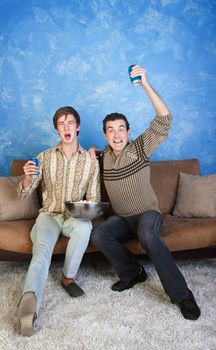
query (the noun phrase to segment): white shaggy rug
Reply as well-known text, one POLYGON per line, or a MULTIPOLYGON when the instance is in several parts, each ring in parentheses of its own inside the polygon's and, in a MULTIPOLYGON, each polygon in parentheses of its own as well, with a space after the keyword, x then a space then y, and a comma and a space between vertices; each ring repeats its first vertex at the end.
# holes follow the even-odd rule
POLYGON ((0 263, 0 350, 23 350, 28 349, 59 350, 105 350, 109 349, 132 350, 216 350, 216 259, 206 259, 197 261, 187 260, 177 262, 187 281, 189 288, 193 291, 202 313, 198 321, 185 320, 176 306, 170 303, 169 299, 164 292, 154 268, 149 261, 143 261, 149 277, 146 282, 135 286, 131 289, 120 293, 111 291, 110 287, 118 278, 109 263, 104 260, 96 262, 86 260, 82 263, 77 278, 80 285, 85 291, 85 295, 77 299, 70 298, 60 285, 59 279, 62 263, 52 263, 39 316, 35 326, 35 334, 29 338, 19 336, 16 311, 28 265, 28 263, 0 263))

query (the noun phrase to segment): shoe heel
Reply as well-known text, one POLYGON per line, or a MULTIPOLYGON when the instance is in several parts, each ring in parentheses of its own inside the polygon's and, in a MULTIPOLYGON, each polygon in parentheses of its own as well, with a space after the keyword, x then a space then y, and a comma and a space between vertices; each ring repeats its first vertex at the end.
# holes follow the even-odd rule
POLYGON ((33 327, 34 321, 36 317, 35 316, 37 315, 30 314, 29 315, 23 316, 21 317, 19 321, 20 321, 20 333, 22 336, 26 336, 28 337, 33 335, 33 327))
POLYGON ((33 333, 34 322, 36 318, 36 298, 34 293, 32 292, 26 292, 22 297, 19 304, 18 311, 18 315, 20 327, 20 334, 23 336, 31 336, 33 333))

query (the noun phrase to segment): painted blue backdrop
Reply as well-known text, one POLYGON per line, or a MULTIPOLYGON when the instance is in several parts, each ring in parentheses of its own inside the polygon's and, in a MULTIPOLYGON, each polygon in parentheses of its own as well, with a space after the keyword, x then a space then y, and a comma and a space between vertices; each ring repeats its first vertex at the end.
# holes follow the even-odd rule
POLYGON ((154 115, 154 110, 141 88, 130 86, 127 72, 128 64, 137 63, 145 67, 151 84, 169 105, 174 117, 173 126, 168 139, 157 150, 152 159, 179 159, 196 157, 200 159, 202 175, 216 172, 216 29, 216 1, 172 0, 60 0, 0 0, 0 45, 1 49, 0 70, 1 92, 0 115, 0 175, 9 175, 11 160, 15 158, 27 158, 57 143, 58 138, 52 124, 52 118, 56 109, 64 105, 73 105, 81 114, 81 122, 80 143, 87 148, 92 144, 97 144, 101 149, 105 144, 102 132, 102 119, 108 113, 117 111, 126 114, 130 122, 132 139, 148 126, 154 115))

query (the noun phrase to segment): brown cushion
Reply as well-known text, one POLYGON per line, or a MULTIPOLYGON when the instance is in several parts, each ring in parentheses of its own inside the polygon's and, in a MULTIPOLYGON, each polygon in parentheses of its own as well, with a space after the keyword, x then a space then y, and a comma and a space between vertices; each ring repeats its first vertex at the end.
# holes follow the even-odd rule
POLYGON ((36 191, 32 193, 32 195, 26 199, 19 199, 17 195, 17 185, 21 180, 23 176, 18 176, 16 177, 0 177, 0 221, 9 220, 34 219, 38 216, 38 211, 40 207, 36 191))
POLYGON ((179 181, 176 201, 173 213, 173 215, 180 217, 216 217, 216 174, 204 176, 195 175, 180 173, 179 177, 179 181))
POLYGON ((168 214, 164 216, 162 235, 170 251, 178 251, 192 249, 198 249, 206 247, 215 246, 216 244, 216 237, 215 233, 216 225, 216 218, 182 218, 173 216, 168 214))

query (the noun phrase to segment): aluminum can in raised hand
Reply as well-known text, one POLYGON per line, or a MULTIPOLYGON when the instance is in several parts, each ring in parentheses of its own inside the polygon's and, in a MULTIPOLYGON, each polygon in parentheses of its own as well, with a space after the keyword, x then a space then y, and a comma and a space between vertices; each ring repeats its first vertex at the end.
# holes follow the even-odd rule
POLYGON ((130 79, 132 85, 137 86, 135 85, 140 85, 141 81, 141 76, 139 75, 135 77, 131 77, 130 72, 131 74, 132 68, 136 65, 134 64, 133 64, 128 67, 128 71, 130 79))

